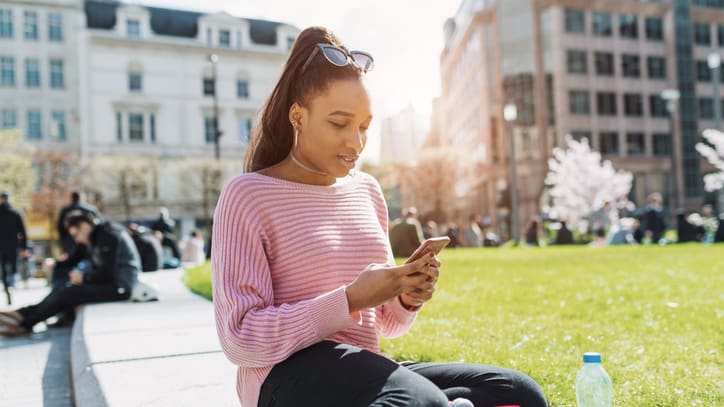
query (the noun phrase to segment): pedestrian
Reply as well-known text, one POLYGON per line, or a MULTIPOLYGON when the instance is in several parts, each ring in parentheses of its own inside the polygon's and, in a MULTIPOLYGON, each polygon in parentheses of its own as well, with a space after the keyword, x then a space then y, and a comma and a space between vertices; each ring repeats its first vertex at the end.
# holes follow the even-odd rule
POLYGON ((537 218, 530 221, 525 234, 525 245, 529 247, 539 247, 540 227, 537 218))
POLYGON ((165 207, 161 207, 159 210, 159 216, 156 221, 155 220, 151 226, 151 230, 156 231, 161 231, 165 235, 170 236, 174 234, 175 221, 170 217, 168 209, 165 207))
MULTIPOLYGON (((562 220, 560 223, 560 227, 556 235, 554 242, 555 245, 568 245, 574 243, 573 235, 570 229, 568 229, 566 220, 562 220)), ((599 227, 597 230, 605 230, 599 227)))
POLYGON ((483 240, 483 233, 481 229, 476 215, 469 215, 469 224, 465 234, 467 246, 470 247, 481 247, 483 240))
POLYGON ((414 207, 409 207, 403 210, 403 218, 395 221, 390 229, 389 237, 393 254, 397 257, 408 257, 414 252, 424 239, 422 227, 417 217, 417 209, 414 207))
POLYGON ((70 195, 70 202, 67 206, 63 207, 59 213, 57 223, 57 230, 62 251, 65 255, 69 257, 73 256, 77 246, 65 227, 65 221, 67 216, 71 213, 76 213, 79 211, 88 213, 100 220, 100 216, 98 210, 94 207, 86 202, 84 194, 78 190, 73 190, 70 195))
POLYGON ((117 301, 129 299, 138 274, 141 268, 139 255, 131 238, 122 226, 108 222, 99 223, 98 219, 87 213, 81 212, 66 218, 66 227, 76 244, 90 247, 90 256, 80 261, 69 274, 69 283, 53 289, 42 301, 37 304, 15 310, 0 313, 0 334, 12 336, 31 334, 35 325, 60 312, 73 313, 76 306, 87 303, 117 301))
POLYGON ((237 391, 244 406, 333 406, 406 405, 449 406, 449 399, 467 397, 476 405, 499 405, 546 406, 542 391, 531 378, 513 370, 463 363, 398 363, 380 354, 379 338, 400 336, 409 329, 422 305, 432 298, 441 263, 431 252, 412 262, 396 267, 387 233, 388 214, 382 189, 374 178, 354 169, 367 141, 367 130, 373 117, 364 73, 373 66, 370 54, 347 50, 333 34, 322 27, 304 29, 296 39, 280 78, 262 111, 247 154, 246 172, 233 180, 223 189, 215 212, 212 261, 213 294, 217 329, 224 353, 238 367, 237 391))
POLYGON ((132 222, 128 227, 129 233, 139 253, 143 272, 151 272, 161 270, 163 267, 163 250, 160 241, 144 227, 132 222))
POLYGON ((642 213, 641 226, 644 233, 644 237, 649 239, 651 243, 657 244, 662 238, 667 226, 664 219, 662 202, 664 202, 660 193, 653 193, 648 196, 648 204, 642 213))
POLYGON ((181 249, 182 255, 181 262, 193 266, 205 263, 206 258, 204 250, 204 241, 199 230, 193 230, 188 237, 183 243, 181 249))
POLYGON ((2 274, 2 282, 6 295, 8 306, 12 303, 10 289, 14 286, 17 270, 19 249, 22 257, 29 257, 25 224, 21 215, 10 203, 10 194, 7 192, 0 192, 0 271, 2 274))

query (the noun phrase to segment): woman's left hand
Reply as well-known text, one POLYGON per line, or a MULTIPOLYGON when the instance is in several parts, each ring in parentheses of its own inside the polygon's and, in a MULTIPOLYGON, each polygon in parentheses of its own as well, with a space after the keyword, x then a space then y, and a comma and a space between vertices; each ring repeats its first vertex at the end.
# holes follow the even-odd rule
POLYGON ((434 293, 439 274, 439 269, 441 265, 440 259, 436 256, 428 264, 423 272, 429 276, 424 283, 407 292, 401 294, 400 297, 402 301, 405 305, 416 307, 420 306, 431 299, 434 293))

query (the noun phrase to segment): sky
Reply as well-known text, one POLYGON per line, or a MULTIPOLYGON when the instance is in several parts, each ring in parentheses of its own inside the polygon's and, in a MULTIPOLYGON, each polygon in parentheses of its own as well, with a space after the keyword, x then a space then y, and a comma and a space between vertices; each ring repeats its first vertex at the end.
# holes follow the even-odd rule
POLYGON ((393 115, 410 105, 426 116, 430 115, 432 99, 440 94, 440 82, 439 57, 443 47, 443 25, 446 19, 453 16, 460 4, 460 0, 361 0, 357 1, 335 0, 143 0, 127 1, 147 5, 208 12, 224 11, 237 17, 258 18, 289 23, 301 29, 315 25, 325 26, 333 31, 348 48, 369 51, 375 59, 375 69, 367 75, 372 98, 374 119, 369 132, 369 150, 365 155, 373 160, 379 149, 379 129, 380 119, 393 115))

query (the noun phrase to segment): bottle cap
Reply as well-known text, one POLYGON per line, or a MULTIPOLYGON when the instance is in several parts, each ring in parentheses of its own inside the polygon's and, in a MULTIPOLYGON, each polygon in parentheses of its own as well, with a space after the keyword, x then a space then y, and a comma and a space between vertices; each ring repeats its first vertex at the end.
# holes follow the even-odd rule
POLYGON ((583 356, 583 362, 586 363, 601 363, 601 357, 600 353, 594 352, 585 352, 583 356))

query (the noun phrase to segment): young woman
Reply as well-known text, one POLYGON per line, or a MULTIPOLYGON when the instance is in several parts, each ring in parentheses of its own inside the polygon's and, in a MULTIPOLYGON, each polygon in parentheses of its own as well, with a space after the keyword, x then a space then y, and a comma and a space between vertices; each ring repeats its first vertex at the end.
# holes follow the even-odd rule
POLYGON ((213 290, 217 330, 222 347, 229 360, 239 366, 237 390, 243 406, 449 406, 449 400, 466 397, 478 406, 513 404, 524 406, 546 406, 544 395, 532 379, 520 373, 502 368, 467 364, 417 363, 401 365, 379 353, 379 336, 395 337, 403 334, 412 324, 420 307, 433 296, 441 263, 432 253, 410 264, 395 266, 387 235, 388 214, 380 186, 371 176, 353 170, 367 140, 366 131, 372 119, 370 100, 364 77, 374 64, 369 53, 347 50, 329 30, 315 27, 304 30, 297 39, 280 78, 264 108, 247 156, 246 173, 229 182, 222 193, 215 213, 212 252, 213 290))

